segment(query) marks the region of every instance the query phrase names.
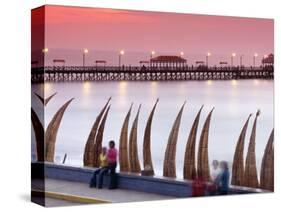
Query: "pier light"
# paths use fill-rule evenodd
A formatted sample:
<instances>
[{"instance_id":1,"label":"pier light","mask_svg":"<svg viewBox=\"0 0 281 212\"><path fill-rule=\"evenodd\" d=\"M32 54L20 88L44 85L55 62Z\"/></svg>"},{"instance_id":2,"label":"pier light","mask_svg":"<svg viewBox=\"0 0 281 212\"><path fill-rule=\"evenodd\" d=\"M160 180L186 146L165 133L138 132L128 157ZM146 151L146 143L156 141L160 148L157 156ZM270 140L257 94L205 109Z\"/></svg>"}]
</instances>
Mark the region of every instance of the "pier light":
<instances>
[{"instance_id":1,"label":"pier light","mask_svg":"<svg viewBox=\"0 0 281 212\"><path fill-rule=\"evenodd\" d=\"M119 53L119 67L121 67L121 58L125 53L125 51L124 50L120 50Z\"/></svg>"},{"instance_id":2,"label":"pier light","mask_svg":"<svg viewBox=\"0 0 281 212\"><path fill-rule=\"evenodd\" d=\"M181 58L182 57L184 56L184 52L181 51L180 54Z\"/></svg>"},{"instance_id":3,"label":"pier light","mask_svg":"<svg viewBox=\"0 0 281 212\"><path fill-rule=\"evenodd\" d=\"M258 57L258 54L256 53L254 53L253 60L253 67L257 66L256 65L256 57Z\"/></svg>"},{"instance_id":4,"label":"pier light","mask_svg":"<svg viewBox=\"0 0 281 212\"><path fill-rule=\"evenodd\" d=\"M264 55L263 59L264 57L264 59L268 57L268 55Z\"/></svg>"},{"instance_id":5,"label":"pier light","mask_svg":"<svg viewBox=\"0 0 281 212\"><path fill-rule=\"evenodd\" d=\"M90 51L86 48L84 48L83 51L83 67L85 67L85 55Z\"/></svg>"},{"instance_id":6,"label":"pier light","mask_svg":"<svg viewBox=\"0 0 281 212\"><path fill-rule=\"evenodd\" d=\"M42 53L48 53L49 51L49 49L47 48L43 48L42 51Z\"/></svg>"}]
</instances>

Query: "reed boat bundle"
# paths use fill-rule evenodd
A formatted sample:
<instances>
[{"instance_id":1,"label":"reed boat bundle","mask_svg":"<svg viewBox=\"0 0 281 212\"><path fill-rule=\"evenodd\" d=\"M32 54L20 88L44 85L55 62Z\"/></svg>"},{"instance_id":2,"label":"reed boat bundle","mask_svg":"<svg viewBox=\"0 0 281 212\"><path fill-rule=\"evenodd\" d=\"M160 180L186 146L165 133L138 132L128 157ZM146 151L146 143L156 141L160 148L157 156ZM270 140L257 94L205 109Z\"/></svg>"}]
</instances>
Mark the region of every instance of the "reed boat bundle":
<instances>
[{"instance_id":1,"label":"reed boat bundle","mask_svg":"<svg viewBox=\"0 0 281 212\"><path fill-rule=\"evenodd\" d=\"M164 165L163 170L163 176L166 177L171 177L175 178L176 176L176 165L175 161L176 155L176 148L178 137L178 135L180 124L181 119L184 107L186 103L187 102L184 102L175 120L169 136L167 145L165 153Z\"/></svg>"},{"instance_id":2,"label":"reed boat bundle","mask_svg":"<svg viewBox=\"0 0 281 212\"><path fill-rule=\"evenodd\" d=\"M264 153L262 160L260 175L260 188L272 191L274 191L274 129L273 129L268 140Z\"/></svg>"},{"instance_id":3,"label":"reed boat bundle","mask_svg":"<svg viewBox=\"0 0 281 212\"><path fill-rule=\"evenodd\" d=\"M192 180L196 177L197 173L196 168L195 152L196 142L196 138L199 121L201 112L203 108L203 104L196 116L191 128L188 138L185 151L184 162L184 168L183 173L184 179Z\"/></svg>"},{"instance_id":4,"label":"reed boat bundle","mask_svg":"<svg viewBox=\"0 0 281 212\"><path fill-rule=\"evenodd\" d=\"M129 138L129 159L130 171L133 172L138 173L141 171L139 159L138 155L137 138L137 134L138 120L141 107L141 105L140 104L136 116L133 122Z\"/></svg>"},{"instance_id":5,"label":"reed boat bundle","mask_svg":"<svg viewBox=\"0 0 281 212\"><path fill-rule=\"evenodd\" d=\"M259 186L258 178L257 173L256 163L255 146L256 128L257 123L257 119L260 114L260 113L259 109L256 114L256 115L252 129L248 150L246 158L245 170L244 175L244 180L243 185L249 187L258 188Z\"/></svg>"},{"instance_id":6,"label":"reed boat bundle","mask_svg":"<svg viewBox=\"0 0 281 212\"><path fill-rule=\"evenodd\" d=\"M52 162L54 161L54 156L56 139L58 130L63 116L65 111L68 106L72 101L75 98L72 98L63 105L56 113L53 117L46 130L45 137L45 161Z\"/></svg>"},{"instance_id":7,"label":"reed boat bundle","mask_svg":"<svg viewBox=\"0 0 281 212\"><path fill-rule=\"evenodd\" d=\"M104 130L108 114L108 113L110 109L110 105L109 105L106 110L99 127L98 130L95 141L93 151L94 152L93 157L93 167L100 167L100 163L99 156L102 150L102 145Z\"/></svg>"},{"instance_id":8,"label":"reed boat bundle","mask_svg":"<svg viewBox=\"0 0 281 212\"><path fill-rule=\"evenodd\" d=\"M247 119L242 129L239 137L237 143L234 155L232 169L232 177L231 184L234 185L241 186L243 185L244 173L244 155L243 157L244 151L244 147L245 139L249 121L252 114L250 114Z\"/></svg>"},{"instance_id":9,"label":"reed boat bundle","mask_svg":"<svg viewBox=\"0 0 281 212\"><path fill-rule=\"evenodd\" d=\"M35 111L31 107L31 118L35 136L36 144L37 160L40 161L44 161L44 150L45 146L44 141L45 131L43 126L40 120ZM40 95L36 93L34 93L44 106L48 105L46 104L58 93L55 93L50 96L46 99L45 99Z\"/></svg>"},{"instance_id":10,"label":"reed boat bundle","mask_svg":"<svg viewBox=\"0 0 281 212\"><path fill-rule=\"evenodd\" d=\"M60 108L54 115L45 132L44 128L37 115L35 111L31 107L31 118L34 130L36 142L37 158L38 161L45 161L52 162L54 161L54 157L56 138L59 127L63 116L66 109L73 99L73 98L68 101L62 106ZM36 92L35 94L39 99L45 107L48 103L57 93L52 94L52 95L45 99L38 94Z\"/></svg>"},{"instance_id":11,"label":"reed boat bundle","mask_svg":"<svg viewBox=\"0 0 281 212\"><path fill-rule=\"evenodd\" d=\"M149 167L153 174L154 174L153 163L152 164L151 146L151 130L152 122L156 107L159 101L159 99L157 99L155 104L154 105L152 110L147 121L146 127L145 128L143 144L143 167Z\"/></svg>"},{"instance_id":12,"label":"reed boat bundle","mask_svg":"<svg viewBox=\"0 0 281 212\"><path fill-rule=\"evenodd\" d=\"M58 93L56 91L55 93L51 95L45 99L43 97L36 93L35 94L43 104L45 107L51 99Z\"/></svg>"},{"instance_id":13,"label":"reed boat bundle","mask_svg":"<svg viewBox=\"0 0 281 212\"><path fill-rule=\"evenodd\" d=\"M197 175L201 180L208 181L210 180L209 161L208 154L208 141L210 124L211 118L214 108L213 108L208 115L203 126L200 138L199 145L197 163Z\"/></svg>"},{"instance_id":14,"label":"reed boat bundle","mask_svg":"<svg viewBox=\"0 0 281 212\"><path fill-rule=\"evenodd\" d=\"M129 121L133 104L134 103L132 103L128 112L125 118L122 126L121 131L119 142L119 159L120 171L124 172L128 172L130 171L129 168L128 149L128 129Z\"/></svg>"},{"instance_id":15,"label":"reed boat bundle","mask_svg":"<svg viewBox=\"0 0 281 212\"><path fill-rule=\"evenodd\" d=\"M94 147L96 136L100 122L110 101L111 99L111 97L110 97L98 115L92 127L86 143L84 150L83 160L84 166L94 167Z\"/></svg>"},{"instance_id":16,"label":"reed boat bundle","mask_svg":"<svg viewBox=\"0 0 281 212\"><path fill-rule=\"evenodd\" d=\"M35 136L36 144L37 160L40 161L44 161L44 128L37 115L35 111L31 107L31 119L34 131Z\"/></svg>"}]
</instances>

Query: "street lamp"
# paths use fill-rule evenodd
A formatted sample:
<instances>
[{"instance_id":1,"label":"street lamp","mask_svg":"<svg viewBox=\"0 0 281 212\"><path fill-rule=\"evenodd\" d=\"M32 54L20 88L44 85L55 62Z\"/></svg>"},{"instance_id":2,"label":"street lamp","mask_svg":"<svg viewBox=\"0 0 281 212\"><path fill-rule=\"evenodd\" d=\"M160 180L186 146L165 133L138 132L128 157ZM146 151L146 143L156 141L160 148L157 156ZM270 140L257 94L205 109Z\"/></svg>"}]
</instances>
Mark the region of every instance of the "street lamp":
<instances>
[{"instance_id":1,"label":"street lamp","mask_svg":"<svg viewBox=\"0 0 281 212\"><path fill-rule=\"evenodd\" d=\"M256 52L253 57L253 67L257 66L256 65L256 57L258 57L258 54Z\"/></svg>"},{"instance_id":2,"label":"street lamp","mask_svg":"<svg viewBox=\"0 0 281 212\"><path fill-rule=\"evenodd\" d=\"M153 57L156 53L153 49L150 54L150 61L149 62L151 68L152 65L152 59Z\"/></svg>"},{"instance_id":3,"label":"street lamp","mask_svg":"<svg viewBox=\"0 0 281 212\"><path fill-rule=\"evenodd\" d=\"M88 49L85 48L83 51L83 67L85 67L85 57L88 52L89 52Z\"/></svg>"},{"instance_id":4,"label":"street lamp","mask_svg":"<svg viewBox=\"0 0 281 212\"><path fill-rule=\"evenodd\" d=\"M150 58L151 60L156 53L153 49L150 54Z\"/></svg>"},{"instance_id":5,"label":"street lamp","mask_svg":"<svg viewBox=\"0 0 281 212\"><path fill-rule=\"evenodd\" d=\"M209 52L207 52L206 57L206 66L208 67L209 58L211 55L211 53Z\"/></svg>"},{"instance_id":6,"label":"street lamp","mask_svg":"<svg viewBox=\"0 0 281 212\"><path fill-rule=\"evenodd\" d=\"M267 66L265 65L265 61L264 60L269 57L268 56L266 53L263 57L263 59L262 63L263 67Z\"/></svg>"},{"instance_id":7,"label":"street lamp","mask_svg":"<svg viewBox=\"0 0 281 212\"><path fill-rule=\"evenodd\" d=\"M42 49L43 56L41 57L41 55L38 59L39 62L40 58L43 58L42 59L43 67L45 65L45 61L46 55L49 51L50 50L46 47Z\"/></svg>"},{"instance_id":8,"label":"street lamp","mask_svg":"<svg viewBox=\"0 0 281 212\"><path fill-rule=\"evenodd\" d=\"M236 53L232 53L231 56L231 67L233 67L233 58L236 57Z\"/></svg>"},{"instance_id":9,"label":"street lamp","mask_svg":"<svg viewBox=\"0 0 281 212\"><path fill-rule=\"evenodd\" d=\"M126 54L125 53L124 50L120 50L119 55L119 67L121 67L121 59L122 55Z\"/></svg>"},{"instance_id":10,"label":"street lamp","mask_svg":"<svg viewBox=\"0 0 281 212\"><path fill-rule=\"evenodd\" d=\"M244 54L240 55L240 68L242 68L243 64L243 59L244 55L242 55Z\"/></svg>"}]
</instances>

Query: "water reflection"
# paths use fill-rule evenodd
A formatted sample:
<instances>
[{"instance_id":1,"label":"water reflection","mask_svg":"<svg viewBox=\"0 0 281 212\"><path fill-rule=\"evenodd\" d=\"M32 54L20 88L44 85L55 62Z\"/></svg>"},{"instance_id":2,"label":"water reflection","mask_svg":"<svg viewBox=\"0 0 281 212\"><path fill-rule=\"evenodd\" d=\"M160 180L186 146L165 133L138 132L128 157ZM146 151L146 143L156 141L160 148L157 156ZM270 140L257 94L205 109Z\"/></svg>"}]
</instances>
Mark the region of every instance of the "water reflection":
<instances>
[{"instance_id":1,"label":"water reflection","mask_svg":"<svg viewBox=\"0 0 281 212\"><path fill-rule=\"evenodd\" d=\"M52 84L48 82L45 82L44 86L44 90L45 94L50 93L51 93L53 88L52 89Z\"/></svg>"},{"instance_id":2,"label":"water reflection","mask_svg":"<svg viewBox=\"0 0 281 212\"><path fill-rule=\"evenodd\" d=\"M231 85L234 86L234 87L238 85L238 81L236 80L231 80Z\"/></svg>"},{"instance_id":3,"label":"water reflection","mask_svg":"<svg viewBox=\"0 0 281 212\"><path fill-rule=\"evenodd\" d=\"M120 82L119 82L118 86L118 90L117 103L120 109L121 108L122 108L126 106L127 104L127 98L128 82L126 81L122 81Z\"/></svg>"},{"instance_id":4,"label":"water reflection","mask_svg":"<svg viewBox=\"0 0 281 212\"><path fill-rule=\"evenodd\" d=\"M211 80L207 80L206 82L208 86L211 86L213 83L213 81Z\"/></svg>"},{"instance_id":5,"label":"water reflection","mask_svg":"<svg viewBox=\"0 0 281 212\"><path fill-rule=\"evenodd\" d=\"M83 82L82 87L83 96L84 95L88 95L91 90L91 83L89 82Z\"/></svg>"},{"instance_id":6,"label":"water reflection","mask_svg":"<svg viewBox=\"0 0 281 212\"><path fill-rule=\"evenodd\" d=\"M253 81L254 85L258 86L260 83L260 81L259 80L255 80Z\"/></svg>"}]
</instances>

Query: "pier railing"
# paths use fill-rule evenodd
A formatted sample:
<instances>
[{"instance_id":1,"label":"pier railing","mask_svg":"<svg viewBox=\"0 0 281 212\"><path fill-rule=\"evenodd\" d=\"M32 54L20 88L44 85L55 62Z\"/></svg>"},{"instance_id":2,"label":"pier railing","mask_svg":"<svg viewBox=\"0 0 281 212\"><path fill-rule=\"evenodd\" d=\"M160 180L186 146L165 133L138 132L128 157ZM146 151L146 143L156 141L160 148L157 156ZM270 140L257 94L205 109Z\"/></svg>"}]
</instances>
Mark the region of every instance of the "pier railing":
<instances>
[{"instance_id":1,"label":"pier railing","mask_svg":"<svg viewBox=\"0 0 281 212\"><path fill-rule=\"evenodd\" d=\"M31 79L33 83L47 81L55 82L74 81L120 81L124 80L133 81L162 81L185 80L221 80L244 79L274 79L274 66L248 67L241 66L233 67L218 67L214 66L210 67L202 66L193 66L171 67L163 67L117 66L84 66L47 66L45 67L34 67L31 71Z\"/></svg>"}]
</instances>

